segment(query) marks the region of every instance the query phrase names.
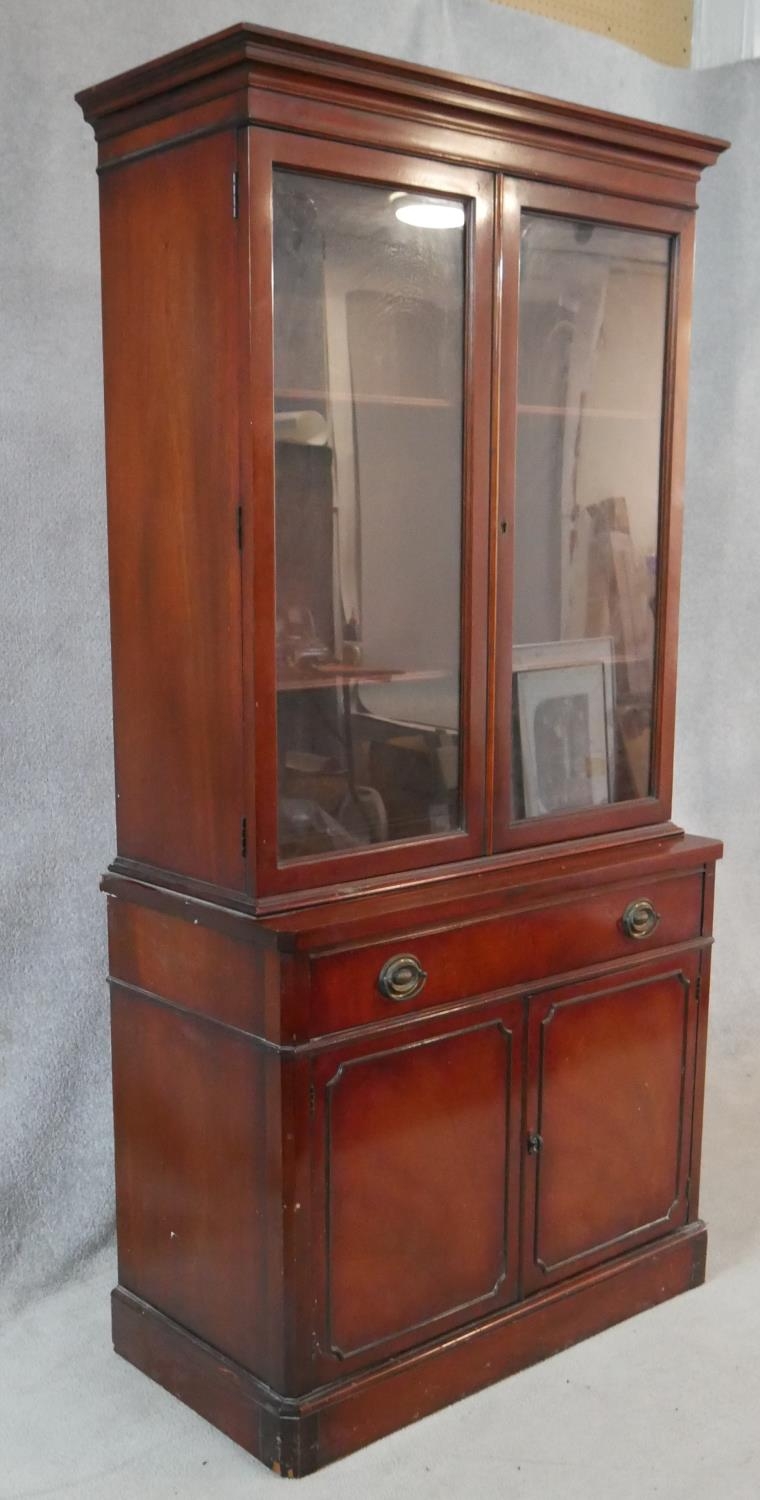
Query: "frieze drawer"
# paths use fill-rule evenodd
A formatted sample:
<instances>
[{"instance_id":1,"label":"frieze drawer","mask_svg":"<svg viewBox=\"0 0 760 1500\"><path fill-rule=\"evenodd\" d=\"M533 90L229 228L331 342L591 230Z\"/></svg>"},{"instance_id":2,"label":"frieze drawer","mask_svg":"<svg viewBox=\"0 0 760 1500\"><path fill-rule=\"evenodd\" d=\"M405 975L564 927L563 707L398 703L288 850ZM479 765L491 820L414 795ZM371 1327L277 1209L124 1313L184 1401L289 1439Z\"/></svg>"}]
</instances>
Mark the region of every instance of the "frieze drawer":
<instances>
[{"instance_id":1,"label":"frieze drawer","mask_svg":"<svg viewBox=\"0 0 760 1500\"><path fill-rule=\"evenodd\" d=\"M685 876L606 888L584 896L434 930L425 929L422 918L397 937L382 943L346 949L312 960L312 1032L323 1033L510 987L572 972L604 962L638 955L698 938L701 932L703 879L700 872Z\"/></svg>"}]
</instances>

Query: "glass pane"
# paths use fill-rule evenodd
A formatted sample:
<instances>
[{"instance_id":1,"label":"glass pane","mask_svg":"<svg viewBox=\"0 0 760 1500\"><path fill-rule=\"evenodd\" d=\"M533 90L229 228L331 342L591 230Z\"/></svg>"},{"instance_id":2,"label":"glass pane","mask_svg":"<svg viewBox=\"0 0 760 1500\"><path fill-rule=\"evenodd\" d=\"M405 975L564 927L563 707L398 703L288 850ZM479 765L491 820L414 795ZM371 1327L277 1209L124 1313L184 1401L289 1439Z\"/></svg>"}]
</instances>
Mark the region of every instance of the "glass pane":
<instances>
[{"instance_id":1,"label":"glass pane","mask_svg":"<svg viewBox=\"0 0 760 1500\"><path fill-rule=\"evenodd\" d=\"M524 215L521 246L513 678L513 816L517 819L560 814L650 795L651 781L662 408L670 249L670 237L545 216Z\"/></svg>"},{"instance_id":2,"label":"glass pane","mask_svg":"<svg viewBox=\"0 0 760 1500\"><path fill-rule=\"evenodd\" d=\"M279 858L295 859L450 832L460 827L460 630L465 282L465 212L462 203L279 170L274 183L274 289L277 697Z\"/></svg>"}]
</instances>

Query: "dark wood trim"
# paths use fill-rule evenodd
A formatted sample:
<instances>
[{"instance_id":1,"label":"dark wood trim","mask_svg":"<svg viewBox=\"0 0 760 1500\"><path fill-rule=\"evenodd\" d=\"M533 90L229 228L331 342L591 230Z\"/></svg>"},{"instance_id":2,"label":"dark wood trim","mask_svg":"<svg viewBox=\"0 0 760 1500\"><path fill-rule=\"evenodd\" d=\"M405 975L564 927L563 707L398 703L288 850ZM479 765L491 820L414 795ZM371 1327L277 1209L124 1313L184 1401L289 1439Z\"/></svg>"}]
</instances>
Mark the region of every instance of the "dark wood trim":
<instances>
[{"instance_id":1,"label":"dark wood trim","mask_svg":"<svg viewBox=\"0 0 760 1500\"><path fill-rule=\"evenodd\" d=\"M242 649L241 674L242 737L245 761L241 814L246 820L246 892L255 899L256 891L257 807L250 785L250 767L253 751L256 708L251 666L254 632L254 597L249 585L250 563L254 536L258 540L254 519L252 499L254 485L253 396L253 372L258 339L253 307L253 244L250 167L247 130L239 129L237 133L236 167L237 175L237 222L238 368L240 397L239 490L238 495Z\"/></svg>"},{"instance_id":2,"label":"dark wood trim","mask_svg":"<svg viewBox=\"0 0 760 1500\"><path fill-rule=\"evenodd\" d=\"M118 128L126 112L181 95L182 89L201 80L212 80L217 87L247 72L249 81L307 96L329 90L334 97L339 89L360 93L363 105L387 110L394 103L399 114L413 106L424 107L429 115L445 112L469 112L490 132L507 125L534 138L561 136L567 151L603 143L662 168L695 174L711 164L727 146L726 141L559 101L310 38L241 23L78 93L77 102L101 139Z\"/></svg>"},{"instance_id":3,"label":"dark wood trim","mask_svg":"<svg viewBox=\"0 0 760 1500\"><path fill-rule=\"evenodd\" d=\"M670 234L681 233L695 219L692 211L653 201L639 202L631 201L626 195L595 187L591 183L587 189L561 186L552 183L520 180L517 176L511 185L520 210L581 219L648 232Z\"/></svg>"},{"instance_id":4,"label":"dark wood trim","mask_svg":"<svg viewBox=\"0 0 760 1500\"><path fill-rule=\"evenodd\" d=\"M707 1230L698 1220L660 1242L632 1252L501 1312L436 1340L366 1372L326 1386L301 1398L286 1398L121 1286L115 1289L112 1300L114 1348L119 1353L283 1477L303 1476L410 1422L543 1359L549 1355L704 1282Z\"/></svg>"},{"instance_id":5,"label":"dark wood trim","mask_svg":"<svg viewBox=\"0 0 760 1500\"><path fill-rule=\"evenodd\" d=\"M659 586L657 603L656 658L658 670L656 682L653 781L670 816L672 799L680 588L682 549L686 439L695 227L693 220L687 221L674 239L666 356L666 375L661 462L661 512Z\"/></svg>"},{"instance_id":6,"label":"dark wood trim","mask_svg":"<svg viewBox=\"0 0 760 1500\"><path fill-rule=\"evenodd\" d=\"M290 1042L277 1041L259 1032L234 1025L211 1014L145 989L112 975L109 980L110 987L124 997L163 1007L189 1020L210 1025L238 1036L271 1054L284 1058L314 1058L326 1051L360 1042L364 1039L390 1037L423 1023L445 1021L457 1016L466 1017L469 1012L523 999L529 993L532 1000L554 990L584 983L594 983L634 974L631 984L640 982L639 970L647 971L652 964L686 959L691 955L710 955L714 940L710 937L703 937L655 950L602 961L584 968L504 986L500 989L440 1003L428 1009L392 1014L385 1019L329 1032L319 1031L305 1040Z\"/></svg>"},{"instance_id":7,"label":"dark wood trim","mask_svg":"<svg viewBox=\"0 0 760 1500\"><path fill-rule=\"evenodd\" d=\"M486 772L488 748L487 705L488 596L482 584L487 575L489 550L490 468L489 417L492 411L492 371L489 357L493 323L493 275L496 181L495 177L478 178L468 223L463 434L462 472L463 489L461 638L462 762L462 809L464 825L481 855L487 853L489 836L486 818Z\"/></svg>"},{"instance_id":8,"label":"dark wood trim","mask_svg":"<svg viewBox=\"0 0 760 1500\"><path fill-rule=\"evenodd\" d=\"M444 1021L455 1016L465 1017L469 1011L485 1009L524 999L527 992L533 1000L559 987L613 980L619 976L635 975L631 983L639 983L653 963L686 961L691 955L710 954L714 939L702 938L636 956L605 961L582 970L568 972L559 977L554 976L506 986L494 992L485 993L439 1005L426 1011L392 1016L386 1020L314 1037L310 1042L277 1048L283 1054L318 1056L322 1052L360 1041L364 1038L388 1036L427 1021Z\"/></svg>"},{"instance_id":9,"label":"dark wood trim","mask_svg":"<svg viewBox=\"0 0 760 1500\"><path fill-rule=\"evenodd\" d=\"M237 901L210 900L206 892L198 896L190 890L177 890L156 871L123 868L126 862L117 862L102 879L101 887L109 896L135 901L286 953L300 947L340 942L342 933L381 932L388 921L403 920L402 913L423 903L436 918L448 908L461 916L488 906L493 900L510 901L512 892L527 900L527 893L537 888L547 896L605 884L615 880L654 877L710 866L723 855L721 842L672 832L645 838L639 834L618 837L614 844L600 839L536 851L535 859L513 855L425 874L432 878L401 880L380 889L343 889L339 913L334 909L334 893L317 892L314 900L262 912Z\"/></svg>"},{"instance_id":10,"label":"dark wood trim","mask_svg":"<svg viewBox=\"0 0 760 1500\"><path fill-rule=\"evenodd\" d=\"M445 926L458 932L476 925L480 931L487 930L489 923L502 924L505 918L515 918L538 910L561 918L564 906L577 903L577 893L564 881L560 890L542 887L501 893L487 904L481 901L467 905L461 900L450 914L448 923L442 923L440 909L420 905L410 916L404 927L404 937L413 943L424 935L440 932ZM347 942L340 934L340 929L332 928L333 943L320 949L318 956L322 959L366 949L370 952L378 951L378 940L386 942L387 936L377 934L377 919L365 939L354 929ZM630 865L624 864L615 873L615 878L605 881L600 887L608 894L628 892L641 878L633 873ZM663 869L645 882L654 896L675 881L683 893L683 871ZM584 881L584 896L591 902L596 891L596 882ZM637 953L646 953L658 945L649 939L650 948L627 949L627 956L635 958ZM526 963L526 974L530 965Z\"/></svg>"},{"instance_id":11,"label":"dark wood trim","mask_svg":"<svg viewBox=\"0 0 760 1500\"><path fill-rule=\"evenodd\" d=\"M126 999L132 999L168 1010L201 1027L211 1027L227 1033L277 1056L289 1056L296 1052L296 1047L280 1044L241 1026L234 1025L211 1014L148 990L112 975L109 980L111 991Z\"/></svg>"},{"instance_id":12,"label":"dark wood trim","mask_svg":"<svg viewBox=\"0 0 760 1500\"><path fill-rule=\"evenodd\" d=\"M685 854L682 831L672 825L665 824L655 827L633 828L576 841L572 840L532 849L511 851L507 854L446 867L426 869L410 879L402 873L386 882L355 882L316 892L312 901L300 893L300 899L292 903L260 901L256 914L264 918L281 916L284 924L290 911L295 922L300 921L296 913L310 906L321 906L327 901L361 899L370 894L389 896L393 893L415 900L414 892L423 887L431 900L437 899L439 881L447 885L457 875L476 877L480 890L493 883L529 885L561 871L572 881L574 861L571 856L588 857L587 872L596 867L597 858L608 853L613 858L623 847L630 858L634 858L637 845L650 846L664 856L670 839L679 840L679 850Z\"/></svg>"},{"instance_id":13,"label":"dark wood trim","mask_svg":"<svg viewBox=\"0 0 760 1500\"><path fill-rule=\"evenodd\" d=\"M488 610L487 623L486 720L486 747L484 801L485 815L485 853L493 855L495 767L494 720L496 687L496 665L495 650L497 635L496 589L497 572L501 449L501 355L503 304L503 206L504 178L499 174L495 179L493 263L492 272L492 295L493 323L491 343L491 419L490 428L491 454L489 478L488 562L487 583Z\"/></svg>"},{"instance_id":14,"label":"dark wood trim","mask_svg":"<svg viewBox=\"0 0 760 1500\"><path fill-rule=\"evenodd\" d=\"M500 368L498 426L502 433L498 470L498 525L496 537L497 558L495 573L495 638L492 646L494 675L492 737L494 748L494 769L492 850L503 852L504 832L511 820L512 755L512 673L514 586L517 414L521 204L514 181L502 180L501 260L502 304L500 324Z\"/></svg>"},{"instance_id":15,"label":"dark wood trim","mask_svg":"<svg viewBox=\"0 0 760 1500\"><path fill-rule=\"evenodd\" d=\"M324 140L402 152L530 180L538 176L548 184L609 193L633 202L652 203L693 211L696 204L696 182L691 176L648 169L640 164L622 164L617 150L595 146L578 154L569 154L563 137L538 145L511 126L489 132L476 121L466 125L459 115L450 119L437 115L432 123L424 114L386 114L325 99L311 99L263 88L244 89L238 78L235 92L207 97L211 85L183 90L183 104L173 98L173 114L165 100L137 113L138 123L131 114L119 122L119 132L100 139L98 172L107 173L153 152L169 150L185 141L226 128L271 128Z\"/></svg>"},{"instance_id":16,"label":"dark wood trim","mask_svg":"<svg viewBox=\"0 0 760 1500\"><path fill-rule=\"evenodd\" d=\"M177 107L176 111L157 120L146 121L99 143L97 172L100 177L107 175L111 170L125 166L151 155L174 149L206 135L237 129L246 122L240 120L241 111L240 96L233 93L225 93L220 96L194 103L188 102L184 108Z\"/></svg>"},{"instance_id":17,"label":"dark wood trim","mask_svg":"<svg viewBox=\"0 0 760 1500\"><path fill-rule=\"evenodd\" d=\"M247 905L235 901L222 904L221 893L215 893L221 899L211 900L207 894L186 893L156 877L158 872L148 870L124 872L115 863L101 879L100 888L109 899L129 901L156 911L168 913L186 922L202 925L227 934L236 939L276 951L279 946L275 932L254 920L254 914Z\"/></svg>"},{"instance_id":18,"label":"dark wood trim","mask_svg":"<svg viewBox=\"0 0 760 1500\"><path fill-rule=\"evenodd\" d=\"M698 1219L701 1180L702 1148L707 1050L709 1023L709 1006L712 948L710 943L701 953L698 973L697 1030L694 1065L694 1075L693 1112L691 1124L691 1145L689 1169L688 1202L688 1217L689 1221ZM714 870L705 874L706 904L711 903L714 886ZM708 930L711 924L711 913L706 919Z\"/></svg>"},{"instance_id":19,"label":"dark wood trim","mask_svg":"<svg viewBox=\"0 0 760 1500\"><path fill-rule=\"evenodd\" d=\"M497 847L502 851L508 849L514 851L531 849L545 843L551 845L559 841L569 841L586 838L593 832L620 830L641 829L664 822L670 816L670 806L661 798L650 797L606 804L589 811L567 813L562 816L527 818L517 823L512 823Z\"/></svg>"},{"instance_id":20,"label":"dark wood trim","mask_svg":"<svg viewBox=\"0 0 760 1500\"><path fill-rule=\"evenodd\" d=\"M283 1312L285 1366L289 1377L288 1391L300 1392L312 1389L315 1383L313 1342L308 1335L314 1324L312 1286L308 1270L319 1229L314 1222L311 1188L312 1163L311 1152L312 1123L309 1084L312 1062L307 1052L297 1052L282 1072L282 1105L284 1157L283 1230L284 1301Z\"/></svg>"},{"instance_id":21,"label":"dark wood trim","mask_svg":"<svg viewBox=\"0 0 760 1500\"><path fill-rule=\"evenodd\" d=\"M111 877L135 882L230 911L252 914L257 910L255 899L237 891L152 865L146 862L117 855L102 878L101 889L110 890L108 882Z\"/></svg>"},{"instance_id":22,"label":"dark wood trim","mask_svg":"<svg viewBox=\"0 0 760 1500\"><path fill-rule=\"evenodd\" d=\"M618 194L622 198L692 209L696 206L696 178L662 164L657 168L643 157L623 154L616 147L590 142L573 152L561 132L536 139L530 129L502 121L490 126L462 111L432 116L410 105L401 115L363 108L344 93L335 99L299 97L265 88L250 89L251 124L389 149L503 173L513 177Z\"/></svg>"}]
</instances>

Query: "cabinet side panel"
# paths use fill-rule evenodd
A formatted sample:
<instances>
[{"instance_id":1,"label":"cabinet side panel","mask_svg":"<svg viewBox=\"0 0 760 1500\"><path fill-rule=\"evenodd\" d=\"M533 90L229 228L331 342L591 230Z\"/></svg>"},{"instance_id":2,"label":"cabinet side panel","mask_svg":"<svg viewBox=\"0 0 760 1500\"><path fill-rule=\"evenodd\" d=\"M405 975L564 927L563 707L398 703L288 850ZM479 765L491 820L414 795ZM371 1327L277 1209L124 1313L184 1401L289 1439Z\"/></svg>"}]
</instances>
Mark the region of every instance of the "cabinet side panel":
<instances>
[{"instance_id":1,"label":"cabinet side panel","mask_svg":"<svg viewBox=\"0 0 760 1500\"><path fill-rule=\"evenodd\" d=\"M270 1125L272 1093L276 1089L279 1059L235 1032L112 986L112 1026L119 1283L264 1380L275 1382L279 1376L277 1317L281 1299L276 1250L279 1200L277 1128Z\"/></svg>"},{"instance_id":2,"label":"cabinet side panel","mask_svg":"<svg viewBox=\"0 0 760 1500\"><path fill-rule=\"evenodd\" d=\"M105 172L100 181L105 388L118 849L121 855L233 889L245 888L245 866L241 848L242 756L240 563L237 539L238 455L236 224L232 216L232 176L236 158L236 136L230 131Z\"/></svg>"},{"instance_id":3,"label":"cabinet side panel","mask_svg":"<svg viewBox=\"0 0 760 1500\"><path fill-rule=\"evenodd\" d=\"M275 1007L280 996L277 984L270 1001L267 970L276 967L251 945L190 920L110 897L108 907L110 978L115 982L154 995L171 1004L259 1036L268 1035L268 1028L276 1032L270 1039L277 1040Z\"/></svg>"}]
</instances>

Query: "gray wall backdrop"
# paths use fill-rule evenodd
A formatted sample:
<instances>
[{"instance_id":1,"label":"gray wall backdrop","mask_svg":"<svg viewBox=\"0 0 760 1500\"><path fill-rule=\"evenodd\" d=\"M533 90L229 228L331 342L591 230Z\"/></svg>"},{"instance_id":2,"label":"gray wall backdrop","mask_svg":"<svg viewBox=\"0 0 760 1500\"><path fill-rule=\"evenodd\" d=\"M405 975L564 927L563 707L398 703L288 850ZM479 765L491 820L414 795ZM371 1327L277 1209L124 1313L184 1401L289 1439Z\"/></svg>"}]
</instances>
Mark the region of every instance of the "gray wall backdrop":
<instances>
[{"instance_id":1,"label":"gray wall backdrop","mask_svg":"<svg viewBox=\"0 0 760 1500\"><path fill-rule=\"evenodd\" d=\"M660 66L603 39L479 0L385 0L377 6L351 0L161 0L3 0L0 16L0 602L0 852L0 1271L9 1294L19 1296L63 1277L113 1230L104 910L97 882L114 849L101 384L97 198L94 141L72 100L74 91L242 18L270 24L572 100L731 137L735 148L704 180L699 226L689 439L675 817L691 830L725 837L728 856L719 873L712 1057L760 1045L754 942L757 897L760 703L757 650L760 639L760 387L759 286L760 63L690 74Z\"/></svg>"}]
</instances>

